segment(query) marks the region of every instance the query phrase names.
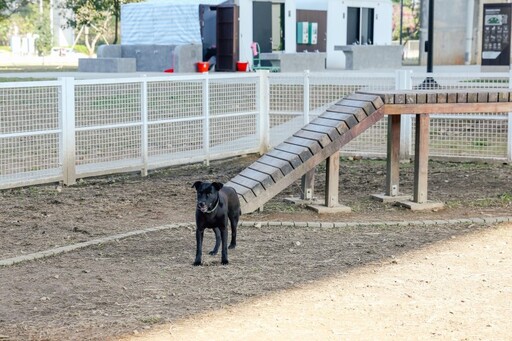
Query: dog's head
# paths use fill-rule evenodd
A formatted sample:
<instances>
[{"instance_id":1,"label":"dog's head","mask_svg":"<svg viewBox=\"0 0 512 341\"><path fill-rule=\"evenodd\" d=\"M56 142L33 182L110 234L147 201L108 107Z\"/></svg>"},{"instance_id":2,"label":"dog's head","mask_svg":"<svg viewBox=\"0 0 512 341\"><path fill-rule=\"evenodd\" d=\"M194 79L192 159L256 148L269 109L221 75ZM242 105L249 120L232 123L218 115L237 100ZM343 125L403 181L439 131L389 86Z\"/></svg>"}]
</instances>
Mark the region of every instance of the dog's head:
<instances>
[{"instance_id":1,"label":"dog's head","mask_svg":"<svg viewBox=\"0 0 512 341\"><path fill-rule=\"evenodd\" d=\"M211 183L207 182L196 181L193 185L197 192L197 209L203 213L208 213L214 210L218 204L219 200L218 191L223 187L223 183L215 182Z\"/></svg>"}]
</instances>

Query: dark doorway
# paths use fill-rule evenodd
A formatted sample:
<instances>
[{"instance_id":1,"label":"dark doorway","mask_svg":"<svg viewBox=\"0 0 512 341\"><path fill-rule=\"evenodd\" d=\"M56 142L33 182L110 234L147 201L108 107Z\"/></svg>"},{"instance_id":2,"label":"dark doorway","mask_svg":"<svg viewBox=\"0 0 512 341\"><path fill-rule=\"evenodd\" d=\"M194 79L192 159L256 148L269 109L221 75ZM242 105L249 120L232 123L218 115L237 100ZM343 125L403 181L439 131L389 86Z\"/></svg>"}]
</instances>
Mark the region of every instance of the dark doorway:
<instances>
[{"instance_id":1,"label":"dark doorway","mask_svg":"<svg viewBox=\"0 0 512 341\"><path fill-rule=\"evenodd\" d=\"M374 8L370 8L348 7L347 16L347 45L356 44L369 45L373 44L374 32Z\"/></svg>"},{"instance_id":2,"label":"dark doorway","mask_svg":"<svg viewBox=\"0 0 512 341\"><path fill-rule=\"evenodd\" d=\"M261 52L270 52L278 50L284 50L284 4L267 2L253 2L253 41L259 44Z\"/></svg>"}]
</instances>

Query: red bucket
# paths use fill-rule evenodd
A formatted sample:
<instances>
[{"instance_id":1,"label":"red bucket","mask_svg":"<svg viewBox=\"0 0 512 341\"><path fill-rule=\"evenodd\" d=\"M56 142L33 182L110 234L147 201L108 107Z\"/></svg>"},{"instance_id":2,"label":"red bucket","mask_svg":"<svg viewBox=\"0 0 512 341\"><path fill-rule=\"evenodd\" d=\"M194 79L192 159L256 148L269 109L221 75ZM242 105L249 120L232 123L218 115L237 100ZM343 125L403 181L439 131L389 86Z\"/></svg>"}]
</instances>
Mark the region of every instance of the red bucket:
<instances>
[{"instance_id":1,"label":"red bucket","mask_svg":"<svg viewBox=\"0 0 512 341\"><path fill-rule=\"evenodd\" d=\"M174 68L170 68L163 71L166 73L174 73Z\"/></svg>"},{"instance_id":2,"label":"red bucket","mask_svg":"<svg viewBox=\"0 0 512 341\"><path fill-rule=\"evenodd\" d=\"M236 67L237 71L241 72L245 72L247 71L248 63L249 62L242 62L238 61L236 64Z\"/></svg>"},{"instance_id":3,"label":"red bucket","mask_svg":"<svg viewBox=\"0 0 512 341\"><path fill-rule=\"evenodd\" d=\"M209 63L207 62L198 62L197 65L197 72L202 72L200 73L208 72L209 68Z\"/></svg>"}]
</instances>

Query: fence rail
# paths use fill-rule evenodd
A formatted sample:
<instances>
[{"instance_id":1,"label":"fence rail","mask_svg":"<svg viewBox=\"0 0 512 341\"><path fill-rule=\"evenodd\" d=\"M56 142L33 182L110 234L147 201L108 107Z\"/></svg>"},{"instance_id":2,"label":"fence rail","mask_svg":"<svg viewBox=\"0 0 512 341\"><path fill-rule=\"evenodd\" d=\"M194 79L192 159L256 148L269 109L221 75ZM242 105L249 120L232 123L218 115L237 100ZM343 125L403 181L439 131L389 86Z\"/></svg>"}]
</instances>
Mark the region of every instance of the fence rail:
<instances>
[{"instance_id":1,"label":"fence rail","mask_svg":"<svg viewBox=\"0 0 512 341\"><path fill-rule=\"evenodd\" d=\"M58 181L73 185L77 178L140 170L143 175L152 169L193 162L207 162L211 160L250 153L263 152L282 141L332 104L348 94L360 89L375 90L410 89L419 85L428 76L433 76L441 88L508 88L511 83L509 73L439 74L414 74L410 71L402 70L393 73L365 73L353 72L293 74L264 72L227 74L174 75L158 77L83 80L64 78L54 81L41 81L0 84L0 188L6 188ZM512 161L512 114L491 113L450 115L432 115L430 156L466 160L489 160ZM386 148L387 120L381 120L362 135L343 148L344 155L385 156ZM414 115L407 115L402 119L401 157L408 158L414 149Z\"/></svg>"}]
</instances>

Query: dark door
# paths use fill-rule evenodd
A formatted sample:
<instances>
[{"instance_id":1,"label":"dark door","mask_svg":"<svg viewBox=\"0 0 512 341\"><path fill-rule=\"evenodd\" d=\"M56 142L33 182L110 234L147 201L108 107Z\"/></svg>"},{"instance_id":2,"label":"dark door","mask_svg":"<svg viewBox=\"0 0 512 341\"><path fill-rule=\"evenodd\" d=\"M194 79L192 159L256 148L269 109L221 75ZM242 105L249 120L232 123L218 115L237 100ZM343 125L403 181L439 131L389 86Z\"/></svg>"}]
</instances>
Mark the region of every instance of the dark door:
<instances>
[{"instance_id":1,"label":"dark door","mask_svg":"<svg viewBox=\"0 0 512 341\"><path fill-rule=\"evenodd\" d=\"M272 52L272 2L253 2L253 40L259 44L261 52Z\"/></svg>"},{"instance_id":2,"label":"dark door","mask_svg":"<svg viewBox=\"0 0 512 341\"><path fill-rule=\"evenodd\" d=\"M217 25L216 33L217 37L216 71L235 71L238 58L239 41L238 40L238 6L234 5L226 6L221 5L217 7L217 17L216 21Z\"/></svg>"},{"instance_id":3,"label":"dark door","mask_svg":"<svg viewBox=\"0 0 512 341\"><path fill-rule=\"evenodd\" d=\"M347 45L350 45L356 43L360 44L359 38L360 18L360 8L352 7L348 7L347 26Z\"/></svg>"}]
</instances>

